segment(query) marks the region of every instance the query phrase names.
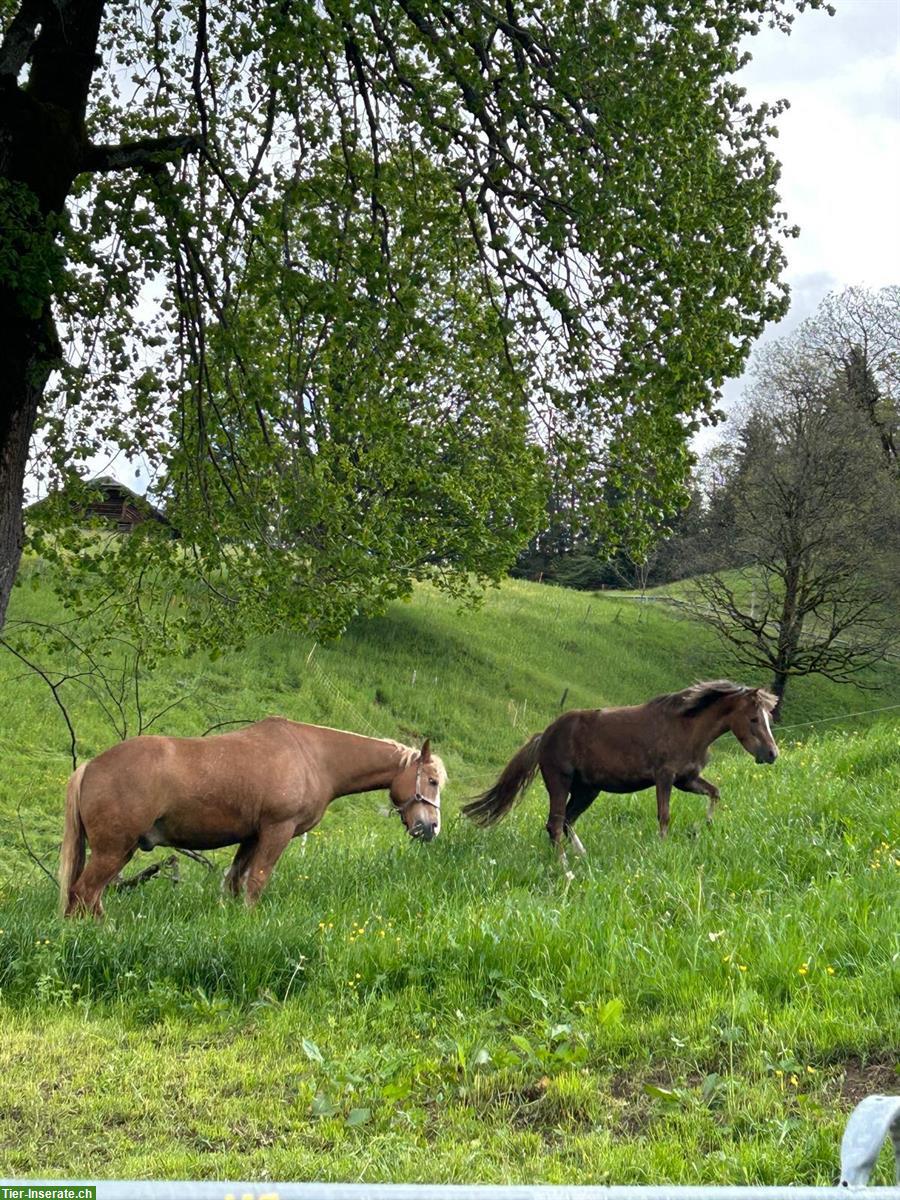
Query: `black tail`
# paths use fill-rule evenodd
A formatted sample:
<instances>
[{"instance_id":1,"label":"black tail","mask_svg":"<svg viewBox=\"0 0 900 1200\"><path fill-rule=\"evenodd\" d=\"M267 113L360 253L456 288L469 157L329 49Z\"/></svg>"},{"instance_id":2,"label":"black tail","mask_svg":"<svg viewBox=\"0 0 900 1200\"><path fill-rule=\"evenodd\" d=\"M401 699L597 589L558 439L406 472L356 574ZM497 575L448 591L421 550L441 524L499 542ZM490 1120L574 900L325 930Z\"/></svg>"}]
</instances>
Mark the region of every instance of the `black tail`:
<instances>
[{"instance_id":1,"label":"black tail","mask_svg":"<svg viewBox=\"0 0 900 1200\"><path fill-rule=\"evenodd\" d=\"M540 744L544 732L535 735L514 755L492 787L465 805L461 811L482 828L496 823L509 811L531 783L538 769Z\"/></svg>"}]
</instances>

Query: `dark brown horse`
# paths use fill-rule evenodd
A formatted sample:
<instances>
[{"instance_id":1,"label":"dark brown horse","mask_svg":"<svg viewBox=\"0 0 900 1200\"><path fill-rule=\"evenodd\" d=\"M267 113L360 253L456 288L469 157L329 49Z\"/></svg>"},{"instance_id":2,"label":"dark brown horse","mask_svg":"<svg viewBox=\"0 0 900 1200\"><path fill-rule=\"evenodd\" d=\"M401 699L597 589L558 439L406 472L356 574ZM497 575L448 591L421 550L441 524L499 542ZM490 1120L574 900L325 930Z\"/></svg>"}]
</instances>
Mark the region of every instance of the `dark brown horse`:
<instances>
[{"instance_id":1,"label":"dark brown horse","mask_svg":"<svg viewBox=\"0 0 900 1200\"><path fill-rule=\"evenodd\" d=\"M550 799L548 834L565 861L563 834L568 835L577 854L585 851L572 826L579 815L593 802L599 792L628 793L655 786L660 835L666 837L669 824L669 802L672 788L708 796L707 819L711 820L720 791L701 775L712 742L729 730L758 763L773 763L778 754L768 719L777 699L762 688L749 688L727 681L702 682L677 693L661 695L642 705L596 710L575 710L563 714L521 748L508 764L494 785L462 809L477 825L489 826L504 816L524 792L540 768Z\"/></svg>"},{"instance_id":2,"label":"dark brown horse","mask_svg":"<svg viewBox=\"0 0 900 1200\"><path fill-rule=\"evenodd\" d=\"M428 842L440 832L440 789L446 780L445 768L426 740L420 752L397 742L271 717L240 730L209 738L142 736L123 741L77 769L69 779L59 876L61 910L68 916L81 909L102 916L102 890L138 850L166 846L205 851L237 843L239 849L226 875L226 887L236 896L244 889L247 903L254 903L290 839L316 826L335 797L386 788L410 835ZM85 867L85 839L92 853Z\"/></svg>"}]
</instances>

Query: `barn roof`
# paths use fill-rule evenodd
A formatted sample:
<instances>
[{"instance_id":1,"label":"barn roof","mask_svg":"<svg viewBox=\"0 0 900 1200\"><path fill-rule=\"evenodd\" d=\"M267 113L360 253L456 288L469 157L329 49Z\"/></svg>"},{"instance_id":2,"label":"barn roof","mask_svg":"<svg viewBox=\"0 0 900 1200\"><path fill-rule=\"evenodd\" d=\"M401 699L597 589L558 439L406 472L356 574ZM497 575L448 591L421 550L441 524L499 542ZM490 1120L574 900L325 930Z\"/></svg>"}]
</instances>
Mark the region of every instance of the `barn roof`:
<instances>
[{"instance_id":1,"label":"barn roof","mask_svg":"<svg viewBox=\"0 0 900 1200\"><path fill-rule=\"evenodd\" d=\"M123 495L132 498L142 510L149 512L152 516L163 522L168 522L165 514L151 503L145 496L138 493L112 476L108 475L103 475L87 481L88 486L95 487L107 492L117 491Z\"/></svg>"},{"instance_id":2,"label":"barn roof","mask_svg":"<svg viewBox=\"0 0 900 1200\"><path fill-rule=\"evenodd\" d=\"M171 524L163 511L155 506L144 496L110 475L101 475L84 481L84 486L102 492L106 497L113 496L128 501L143 514L164 524ZM37 509L46 503L47 496L26 507L30 509Z\"/></svg>"}]
</instances>

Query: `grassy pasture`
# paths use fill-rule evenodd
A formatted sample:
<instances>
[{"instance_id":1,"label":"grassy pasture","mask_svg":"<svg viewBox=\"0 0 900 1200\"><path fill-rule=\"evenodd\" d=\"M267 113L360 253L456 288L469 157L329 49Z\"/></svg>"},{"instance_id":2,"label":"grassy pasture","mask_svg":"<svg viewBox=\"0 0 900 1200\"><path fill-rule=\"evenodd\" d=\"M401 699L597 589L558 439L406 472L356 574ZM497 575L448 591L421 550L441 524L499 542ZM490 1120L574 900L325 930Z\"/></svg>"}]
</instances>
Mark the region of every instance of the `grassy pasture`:
<instances>
[{"instance_id":1,"label":"grassy pasture","mask_svg":"<svg viewBox=\"0 0 900 1200\"><path fill-rule=\"evenodd\" d=\"M407 842L381 795L338 800L308 841L289 847L256 911L220 901L217 879L185 861L177 886L163 876L108 899L106 923L63 923L55 916L55 892L22 847L20 818L33 851L54 867L67 762L65 728L46 690L5 655L0 668L0 1051L0 1174L526 1182L833 1183L842 1122L855 1097L872 1090L897 1090L900 739L896 714L806 726L842 713L900 703L900 671L885 663L875 695L804 680L789 695L779 763L759 768L733 743L719 743L708 772L724 793L716 825L704 827L704 798L674 795L671 838L658 842L652 794L600 798L578 824L590 855L567 884L546 845L544 793L538 784L504 825L480 833L455 814L460 800L488 782L525 737L565 707L629 702L728 671L710 636L663 609L614 594L592 597L512 581L489 596L481 611L461 614L429 588L328 648L282 634L212 663L200 658L160 668L143 693L145 713L181 700L162 720L162 732L196 733L219 721L276 713L413 741L429 734L450 770L444 831L430 847ZM72 686L72 707L82 758L99 752L114 736L98 710ZM41 591L17 593L15 615L50 611Z\"/></svg>"}]
</instances>

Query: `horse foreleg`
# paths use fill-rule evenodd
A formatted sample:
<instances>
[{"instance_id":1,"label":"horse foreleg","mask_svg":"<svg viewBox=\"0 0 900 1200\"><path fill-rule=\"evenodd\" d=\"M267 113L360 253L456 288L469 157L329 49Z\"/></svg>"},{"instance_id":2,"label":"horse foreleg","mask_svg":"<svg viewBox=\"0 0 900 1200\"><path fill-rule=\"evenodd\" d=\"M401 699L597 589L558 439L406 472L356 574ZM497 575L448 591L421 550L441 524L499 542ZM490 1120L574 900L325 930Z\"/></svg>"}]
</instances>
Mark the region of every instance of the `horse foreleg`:
<instances>
[{"instance_id":1,"label":"horse foreleg","mask_svg":"<svg viewBox=\"0 0 900 1200\"><path fill-rule=\"evenodd\" d=\"M248 905L254 904L267 882L275 864L296 832L296 819L289 822L264 827L260 829L257 839L244 873L246 878L245 899Z\"/></svg>"},{"instance_id":2,"label":"horse foreleg","mask_svg":"<svg viewBox=\"0 0 900 1200\"><path fill-rule=\"evenodd\" d=\"M660 837L664 839L667 837L669 822L669 805L672 786L672 781L669 777L656 780L657 807Z\"/></svg>"},{"instance_id":3,"label":"horse foreleg","mask_svg":"<svg viewBox=\"0 0 900 1200\"><path fill-rule=\"evenodd\" d=\"M706 820L708 824L712 822L713 817L720 795L719 789L713 784L700 776L696 777L676 785L682 791L695 794L706 795L708 799L706 814Z\"/></svg>"}]
</instances>

